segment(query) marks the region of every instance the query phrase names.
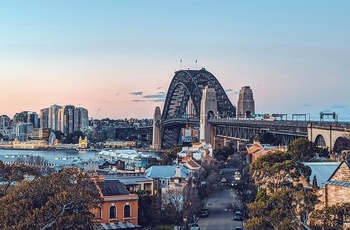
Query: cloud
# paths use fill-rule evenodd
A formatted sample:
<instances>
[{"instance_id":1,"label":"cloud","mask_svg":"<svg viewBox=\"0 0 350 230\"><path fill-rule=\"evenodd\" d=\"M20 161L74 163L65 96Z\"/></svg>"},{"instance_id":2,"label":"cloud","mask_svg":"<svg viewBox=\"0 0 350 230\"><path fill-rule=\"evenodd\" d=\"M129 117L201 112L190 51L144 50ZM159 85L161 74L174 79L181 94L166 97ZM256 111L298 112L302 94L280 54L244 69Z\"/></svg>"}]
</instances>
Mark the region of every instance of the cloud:
<instances>
[{"instance_id":1,"label":"cloud","mask_svg":"<svg viewBox=\"0 0 350 230\"><path fill-rule=\"evenodd\" d=\"M145 100L132 100L132 102L138 102L136 103L141 102L145 102Z\"/></svg>"},{"instance_id":2,"label":"cloud","mask_svg":"<svg viewBox=\"0 0 350 230\"><path fill-rule=\"evenodd\" d=\"M118 94L120 93L115 93L116 96L120 95Z\"/></svg>"},{"instance_id":3,"label":"cloud","mask_svg":"<svg viewBox=\"0 0 350 230\"><path fill-rule=\"evenodd\" d=\"M336 104L334 105L333 106L332 104L331 109L347 109L350 107L348 105L342 104L344 105Z\"/></svg>"},{"instance_id":4,"label":"cloud","mask_svg":"<svg viewBox=\"0 0 350 230\"><path fill-rule=\"evenodd\" d=\"M164 99L156 99L151 101L155 102L164 102L166 100Z\"/></svg>"},{"instance_id":5,"label":"cloud","mask_svg":"<svg viewBox=\"0 0 350 230\"><path fill-rule=\"evenodd\" d=\"M239 92L237 91L233 91L233 89L226 89L225 91L228 95L229 93L232 94L239 94Z\"/></svg>"},{"instance_id":6,"label":"cloud","mask_svg":"<svg viewBox=\"0 0 350 230\"><path fill-rule=\"evenodd\" d=\"M144 93L139 91L137 92L131 92L128 94L135 95L142 95Z\"/></svg>"},{"instance_id":7,"label":"cloud","mask_svg":"<svg viewBox=\"0 0 350 230\"><path fill-rule=\"evenodd\" d=\"M304 107L310 107L310 104L306 103L306 104L301 105Z\"/></svg>"},{"instance_id":8,"label":"cloud","mask_svg":"<svg viewBox=\"0 0 350 230\"><path fill-rule=\"evenodd\" d=\"M166 93L162 92L158 92L158 93L151 95L146 95L142 97L145 98L151 98L149 99L154 98L165 99L166 97Z\"/></svg>"},{"instance_id":9,"label":"cloud","mask_svg":"<svg viewBox=\"0 0 350 230\"><path fill-rule=\"evenodd\" d=\"M157 89L162 89L161 85L160 87L157 87Z\"/></svg>"}]
</instances>

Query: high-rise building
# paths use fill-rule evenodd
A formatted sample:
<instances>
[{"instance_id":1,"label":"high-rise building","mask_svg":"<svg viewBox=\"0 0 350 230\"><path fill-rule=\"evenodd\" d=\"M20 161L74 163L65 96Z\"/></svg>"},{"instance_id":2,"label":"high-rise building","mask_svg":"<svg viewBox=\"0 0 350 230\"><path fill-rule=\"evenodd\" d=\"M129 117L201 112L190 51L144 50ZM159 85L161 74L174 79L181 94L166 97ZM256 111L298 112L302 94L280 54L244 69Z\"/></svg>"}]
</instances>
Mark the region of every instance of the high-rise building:
<instances>
[{"instance_id":1,"label":"high-rise building","mask_svg":"<svg viewBox=\"0 0 350 230\"><path fill-rule=\"evenodd\" d=\"M56 131L57 130L59 130L58 125L58 115L59 109L63 108L62 107L58 105L54 104L48 108L48 128L49 128Z\"/></svg>"},{"instance_id":2,"label":"high-rise building","mask_svg":"<svg viewBox=\"0 0 350 230\"><path fill-rule=\"evenodd\" d=\"M76 131L80 130L89 126L89 123L88 110L82 107L77 107L75 110L74 127L74 131Z\"/></svg>"},{"instance_id":3,"label":"high-rise building","mask_svg":"<svg viewBox=\"0 0 350 230\"><path fill-rule=\"evenodd\" d=\"M36 112L32 112L28 111L27 114L27 123L29 123L33 124L34 129L35 128L39 128L39 123L38 114Z\"/></svg>"},{"instance_id":4,"label":"high-rise building","mask_svg":"<svg viewBox=\"0 0 350 230\"><path fill-rule=\"evenodd\" d=\"M49 117L49 108L43 108L45 109L41 109L40 112L40 127L43 128L49 128L48 124L49 122L48 123Z\"/></svg>"},{"instance_id":5,"label":"high-rise building","mask_svg":"<svg viewBox=\"0 0 350 230\"><path fill-rule=\"evenodd\" d=\"M58 123L59 129L59 130L63 132L66 136L67 135L74 132L74 120L75 106L71 105L66 105L59 109Z\"/></svg>"},{"instance_id":6,"label":"high-rise building","mask_svg":"<svg viewBox=\"0 0 350 230\"><path fill-rule=\"evenodd\" d=\"M251 90L250 86L245 86L241 88L237 105L237 117L240 118L251 118L254 113L255 115L255 106L254 102L252 88Z\"/></svg>"},{"instance_id":7,"label":"high-rise building","mask_svg":"<svg viewBox=\"0 0 350 230\"><path fill-rule=\"evenodd\" d=\"M36 128L39 127L39 123L38 114L35 112L27 111L23 111L19 113L14 114L13 121L15 123L22 123L20 122L26 123L30 123L34 125L32 126Z\"/></svg>"},{"instance_id":8,"label":"high-rise building","mask_svg":"<svg viewBox=\"0 0 350 230\"><path fill-rule=\"evenodd\" d=\"M1 115L0 118L0 128L5 128L10 126L11 119L6 115Z\"/></svg>"}]
</instances>

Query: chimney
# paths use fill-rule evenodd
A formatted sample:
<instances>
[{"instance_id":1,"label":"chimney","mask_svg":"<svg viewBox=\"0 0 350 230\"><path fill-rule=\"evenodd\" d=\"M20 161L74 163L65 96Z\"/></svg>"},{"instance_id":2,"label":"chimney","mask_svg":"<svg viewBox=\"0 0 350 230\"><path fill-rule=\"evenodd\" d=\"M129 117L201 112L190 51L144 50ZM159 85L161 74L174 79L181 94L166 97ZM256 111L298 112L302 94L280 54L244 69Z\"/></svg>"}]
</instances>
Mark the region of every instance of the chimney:
<instances>
[{"instance_id":1,"label":"chimney","mask_svg":"<svg viewBox=\"0 0 350 230\"><path fill-rule=\"evenodd\" d=\"M175 177L177 178L181 178L181 168L178 164L175 169Z\"/></svg>"}]
</instances>

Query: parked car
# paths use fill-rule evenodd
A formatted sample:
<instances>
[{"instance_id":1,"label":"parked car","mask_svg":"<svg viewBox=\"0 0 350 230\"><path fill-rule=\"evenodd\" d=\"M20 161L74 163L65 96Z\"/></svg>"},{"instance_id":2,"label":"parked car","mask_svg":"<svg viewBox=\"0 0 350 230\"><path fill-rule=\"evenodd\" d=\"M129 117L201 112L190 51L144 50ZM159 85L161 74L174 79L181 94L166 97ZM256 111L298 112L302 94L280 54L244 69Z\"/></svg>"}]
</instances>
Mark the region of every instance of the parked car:
<instances>
[{"instance_id":1,"label":"parked car","mask_svg":"<svg viewBox=\"0 0 350 230\"><path fill-rule=\"evenodd\" d=\"M237 211L234 212L233 217L234 220L241 221L243 220L243 216L242 212L237 210Z\"/></svg>"},{"instance_id":2,"label":"parked car","mask_svg":"<svg viewBox=\"0 0 350 230\"><path fill-rule=\"evenodd\" d=\"M208 217L210 213L210 210L208 209L202 209L200 215L202 218Z\"/></svg>"},{"instance_id":3,"label":"parked car","mask_svg":"<svg viewBox=\"0 0 350 230\"><path fill-rule=\"evenodd\" d=\"M192 227L191 225L190 230L200 230L200 228L198 224L192 224Z\"/></svg>"}]
</instances>

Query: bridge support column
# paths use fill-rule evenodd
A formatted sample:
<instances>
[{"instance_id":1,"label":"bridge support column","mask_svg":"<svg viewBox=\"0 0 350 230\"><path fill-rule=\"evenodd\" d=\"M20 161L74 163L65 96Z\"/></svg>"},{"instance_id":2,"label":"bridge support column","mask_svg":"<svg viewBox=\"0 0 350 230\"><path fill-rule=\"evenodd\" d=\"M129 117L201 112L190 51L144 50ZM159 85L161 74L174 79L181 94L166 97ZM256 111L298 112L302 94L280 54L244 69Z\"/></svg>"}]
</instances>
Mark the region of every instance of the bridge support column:
<instances>
[{"instance_id":1,"label":"bridge support column","mask_svg":"<svg viewBox=\"0 0 350 230\"><path fill-rule=\"evenodd\" d=\"M202 96L200 110L200 141L203 142L203 141L209 144L211 142L210 125L207 120L214 118L216 113L217 113L217 107L216 92L214 88L210 88L206 85L202 92Z\"/></svg>"},{"instance_id":2,"label":"bridge support column","mask_svg":"<svg viewBox=\"0 0 350 230\"><path fill-rule=\"evenodd\" d=\"M152 148L155 150L160 150L162 145L161 132L161 127L159 127L158 128L157 123L159 123L161 119L161 115L160 108L157 106L154 113L153 120L153 133Z\"/></svg>"}]
</instances>

